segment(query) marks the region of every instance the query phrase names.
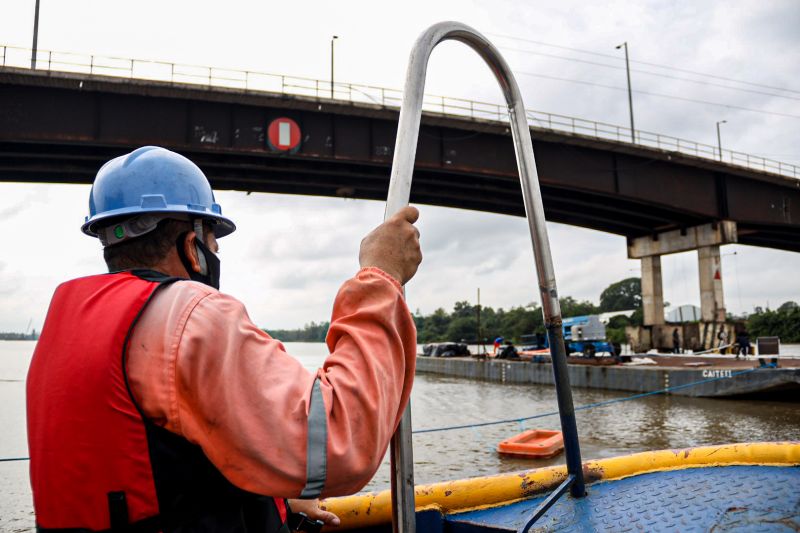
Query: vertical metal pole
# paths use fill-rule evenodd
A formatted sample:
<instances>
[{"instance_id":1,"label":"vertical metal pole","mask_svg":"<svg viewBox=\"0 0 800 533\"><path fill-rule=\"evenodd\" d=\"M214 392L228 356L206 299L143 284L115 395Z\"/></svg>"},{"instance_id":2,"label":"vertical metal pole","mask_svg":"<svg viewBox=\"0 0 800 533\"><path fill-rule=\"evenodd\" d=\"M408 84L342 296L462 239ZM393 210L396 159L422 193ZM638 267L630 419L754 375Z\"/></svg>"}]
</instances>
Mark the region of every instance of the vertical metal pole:
<instances>
[{"instance_id":1,"label":"vertical metal pole","mask_svg":"<svg viewBox=\"0 0 800 533\"><path fill-rule=\"evenodd\" d=\"M38 46L38 36L39 14L40 0L36 0L35 7L35 12L33 32L32 52L31 61L31 69L36 69L36 62Z\"/></svg>"},{"instance_id":2,"label":"vertical metal pole","mask_svg":"<svg viewBox=\"0 0 800 533\"><path fill-rule=\"evenodd\" d=\"M569 380L561 317L546 326L551 353L552 365L561 425L564 441L567 469L568 473L575 475L575 479L570 487L570 494L574 497L583 497L586 493L582 469L582 465L576 419Z\"/></svg>"},{"instance_id":3,"label":"vertical metal pole","mask_svg":"<svg viewBox=\"0 0 800 533\"><path fill-rule=\"evenodd\" d=\"M725 120L722 121L717 121L716 123L716 127L718 140L719 160L721 161L723 160L722 151L721 141L720 128L720 124L728 122Z\"/></svg>"},{"instance_id":4,"label":"vertical metal pole","mask_svg":"<svg viewBox=\"0 0 800 533\"><path fill-rule=\"evenodd\" d=\"M480 293L480 288L477 288L477 333L478 339L483 349L483 346L481 331L481 316ZM482 350L482 354L484 350Z\"/></svg>"},{"instance_id":5,"label":"vertical metal pole","mask_svg":"<svg viewBox=\"0 0 800 533\"><path fill-rule=\"evenodd\" d=\"M629 61L628 46L626 41L622 44L617 46L616 50L624 46L626 67L627 80L628 94L629 103L630 125L632 142L635 143L636 142L635 133L634 118L632 102L632 94Z\"/></svg>"},{"instance_id":6,"label":"vertical metal pole","mask_svg":"<svg viewBox=\"0 0 800 533\"><path fill-rule=\"evenodd\" d=\"M331 39L331 67L330 80L331 78L330 87L330 96L333 100L335 96L334 93L334 42L339 36L333 35Z\"/></svg>"},{"instance_id":7,"label":"vertical metal pole","mask_svg":"<svg viewBox=\"0 0 800 533\"><path fill-rule=\"evenodd\" d=\"M390 447L391 488L393 519L393 533L414 533L416 529L415 503L413 461L413 451L410 400L403 414L399 425L391 440Z\"/></svg>"}]
</instances>

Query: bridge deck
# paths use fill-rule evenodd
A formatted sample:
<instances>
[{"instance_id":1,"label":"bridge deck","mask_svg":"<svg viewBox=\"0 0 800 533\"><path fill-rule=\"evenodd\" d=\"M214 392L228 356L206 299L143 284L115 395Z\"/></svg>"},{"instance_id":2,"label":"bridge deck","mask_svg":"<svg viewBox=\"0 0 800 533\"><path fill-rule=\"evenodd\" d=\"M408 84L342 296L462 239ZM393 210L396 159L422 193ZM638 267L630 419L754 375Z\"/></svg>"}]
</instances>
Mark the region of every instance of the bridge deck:
<instances>
[{"instance_id":1,"label":"bridge deck","mask_svg":"<svg viewBox=\"0 0 800 533\"><path fill-rule=\"evenodd\" d=\"M185 153L203 168L216 188L279 193L320 195L385 200L397 121L397 110L378 105L232 89L88 75L0 68L0 181L89 183L104 161L142 144L159 144ZM547 219L633 237L727 219L737 222L740 243L800 251L800 181L674 151L535 127L531 128ZM429 113L423 117L412 198L414 202L523 216L524 212L512 146L506 126L501 122ZM292 154L271 148L265 138L268 123L282 116L299 123L303 143Z\"/></svg>"}]
</instances>

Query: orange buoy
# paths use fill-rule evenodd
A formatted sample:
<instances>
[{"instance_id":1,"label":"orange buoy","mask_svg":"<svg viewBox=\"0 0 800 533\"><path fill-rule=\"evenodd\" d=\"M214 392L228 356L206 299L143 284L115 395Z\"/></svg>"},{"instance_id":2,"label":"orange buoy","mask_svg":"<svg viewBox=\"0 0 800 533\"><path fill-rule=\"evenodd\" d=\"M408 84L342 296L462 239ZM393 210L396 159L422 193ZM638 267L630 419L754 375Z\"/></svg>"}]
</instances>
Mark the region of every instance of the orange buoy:
<instances>
[{"instance_id":1,"label":"orange buoy","mask_svg":"<svg viewBox=\"0 0 800 533\"><path fill-rule=\"evenodd\" d=\"M564 446L562 432L553 430L532 429L502 441L498 444L497 449L498 453L520 457L531 458L547 458L555 456L563 450Z\"/></svg>"}]
</instances>

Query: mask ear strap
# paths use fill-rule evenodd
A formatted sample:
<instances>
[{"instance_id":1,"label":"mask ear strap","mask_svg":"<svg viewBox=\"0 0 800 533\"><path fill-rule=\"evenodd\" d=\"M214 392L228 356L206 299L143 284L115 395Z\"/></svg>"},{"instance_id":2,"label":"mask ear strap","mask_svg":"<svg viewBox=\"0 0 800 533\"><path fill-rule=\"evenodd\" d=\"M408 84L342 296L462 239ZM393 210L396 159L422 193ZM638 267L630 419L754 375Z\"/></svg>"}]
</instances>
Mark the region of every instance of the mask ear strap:
<instances>
[{"instance_id":1,"label":"mask ear strap","mask_svg":"<svg viewBox=\"0 0 800 533\"><path fill-rule=\"evenodd\" d=\"M187 272L191 278L194 273L192 267L191 263L185 252L184 248L184 244L185 238L188 234L188 232L182 232L178 237L176 241L176 246L177 252L182 263Z\"/></svg>"},{"instance_id":2,"label":"mask ear strap","mask_svg":"<svg viewBox=\"0 0 800 533\"><path fill-rule=\"evenodd\" d=\"M205 276L208 275L208 265L206 260L205 255L197 244L195 244L195 247L200 267L200 274ZM204 243L203 221L199 218L193 219L194 230L198 239Z\"/></svg>"},{"instance_id":3,"label":"mask ear strap","mask_svg":"<svg viewBox=\"0 0 800 533\"><path fill-rule=\"evenodd\" d=\"M198 273L192 269L191 263L184 250L185 237L189 232L184 232L178 238L176 242L177 252L182 263L183 264L190 279L203 283L216 289L219 289L220 268L220 261L200 240L196 241L196 249L198 252L200 260L206 265L207 273Z\"/></svg>"}]
</instances>

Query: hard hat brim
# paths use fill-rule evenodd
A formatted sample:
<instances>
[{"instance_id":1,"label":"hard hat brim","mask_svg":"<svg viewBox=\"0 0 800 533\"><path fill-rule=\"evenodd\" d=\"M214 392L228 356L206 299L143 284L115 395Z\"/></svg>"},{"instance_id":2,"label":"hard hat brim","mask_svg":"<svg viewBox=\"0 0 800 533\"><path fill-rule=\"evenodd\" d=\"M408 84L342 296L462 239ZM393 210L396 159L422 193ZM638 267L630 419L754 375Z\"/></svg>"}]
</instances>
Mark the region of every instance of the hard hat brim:
<instances>
[{"instance_id":1,"label":"hard hat brim","mask_svg":"<svg viewBox=\"0 0 800 533\"><path fill-rule=\"evenodd\" d=\"M213 223L212 228L216 238L223 238L236 230L236 226L232 220L217 213L200 211L184 206L178 205L156 210L148 210L147 213L168 215L172 214L192 218L203 218ZM99 237L97 228L113 224L115 221L139 215L143 213L142 209L137 207L127 207L111 211L107 211L87 219L81 227L81 231L87 235L94 237Z\"/></svg>"}]
</instances>

